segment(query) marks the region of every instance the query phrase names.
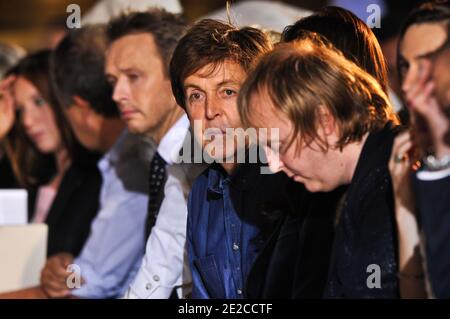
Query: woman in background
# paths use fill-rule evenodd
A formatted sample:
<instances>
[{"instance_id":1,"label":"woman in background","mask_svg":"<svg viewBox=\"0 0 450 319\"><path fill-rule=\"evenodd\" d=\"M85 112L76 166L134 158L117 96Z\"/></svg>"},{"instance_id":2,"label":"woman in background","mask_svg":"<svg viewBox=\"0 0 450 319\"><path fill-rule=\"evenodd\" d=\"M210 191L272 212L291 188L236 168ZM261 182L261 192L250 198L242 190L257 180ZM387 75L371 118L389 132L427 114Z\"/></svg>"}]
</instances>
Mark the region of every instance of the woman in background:
<instances>
[{"instance_id":1,"label":"woman in background","mask_svg":"<svg viewBox=\"0 0 450 319\"><path fill-rule=\"evenodd\" d=\"M450 75L450 1L436 1L423 4L409 15L400 34L398 53L398 69L404 95L411 117L411 129L396 138L389 165L393 183L399 246L399 274L402 298L424 298L428 296L443 298L450 298L450 260L449 256L450 222L449 216L450 206L449 198L450 189ZM417 159L422 160L422 168L416 172L412 166ZM419 228L425 237L425 241L420 239Z\"/></svg>"},{"instance_id":2,"label":"woman in background","mask_svg":"<svg viewBox=\"0 0 450 319\"><path fill-rule=\"evenodd\" d=\"M4 43L0 43L0 120L0 189L15 188L17 184L14 177L10 163L5 153L2 142L3 139L12 126L14 116L13 105L7 98L11 95L9 92L13 78L4 78L5 73L13 66L25 55L25 50L17 46Z\"/></svg>"},{"instance_id":3,"label":"woman in background","mask_svg":"<svg viewBox=\"0 0 450 319\"><path fill-rule=\"evenodd\" d=\"M29 191L29 221L36 223L47 223L49 227L47 256L63 251L69 252L76 256L80 252L89 233L91 221L95 217L98 207L98 201L101 179L96 167L96 156L85 151L76 143L62 112L54 98L50 84L49 67L50 51L41 51L24 58L8 73L11 87L9 99L14 104L16 115L8 117L14 122L10 131L5 139L6 150L11 162L16 178L20 185Z\"/></svg>"}]
</instances>

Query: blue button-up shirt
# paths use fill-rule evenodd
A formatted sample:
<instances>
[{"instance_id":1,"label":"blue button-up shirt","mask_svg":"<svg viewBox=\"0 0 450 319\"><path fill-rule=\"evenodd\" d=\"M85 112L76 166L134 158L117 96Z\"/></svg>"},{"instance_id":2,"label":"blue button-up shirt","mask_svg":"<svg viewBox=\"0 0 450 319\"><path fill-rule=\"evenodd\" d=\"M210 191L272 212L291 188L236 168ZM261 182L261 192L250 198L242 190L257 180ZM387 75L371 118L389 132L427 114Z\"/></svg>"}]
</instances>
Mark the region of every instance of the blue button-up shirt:
<instances>
[{"instance_id":1,"label":"blue button-up shirt","mask_svg":"<svg viewBox=\"0 0 450 319\"><path fill-rule=\"evenodd\" d=\"M81 253L74 261L81 271L81 277L86 281L81 287L72 291L73 295L82 298L112 298L122 296L137 272L144 252L144 227L147 214L148 192L148 163L154 151L151 146L140 137L134 136L125 131L111 149L103 157L98 164L102 175L103 181L100 197L100 209L91 226L91 232Z\"/></svg>"},{"instance_id":2,"label":"blue button-up shirt","mask_svg":"<svg viewBox=\"0 0 450 319\"><path fill-rule=\"evenodd\" d=\"M250 183L244 169L238 174L228 176L220 166L213 165L198 177L189 196L188 207L188 255L193 278L193 285L192 298L244 298L245 292L245 281L253 263L265 242L260 235L259 219L251 216L259 213L255 206L246 199L245 192ZM254 207L250 211L248 207Z\"/></svg>"}]
</instances>

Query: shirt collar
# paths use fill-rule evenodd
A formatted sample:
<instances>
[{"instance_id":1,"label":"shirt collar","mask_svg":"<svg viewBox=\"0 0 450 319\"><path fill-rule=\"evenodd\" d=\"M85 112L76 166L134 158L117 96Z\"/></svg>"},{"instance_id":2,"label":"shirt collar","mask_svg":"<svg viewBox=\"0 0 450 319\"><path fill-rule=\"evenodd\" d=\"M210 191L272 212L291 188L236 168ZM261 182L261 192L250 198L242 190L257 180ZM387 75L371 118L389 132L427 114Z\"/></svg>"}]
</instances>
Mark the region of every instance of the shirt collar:
<instances>
[{"instance_id":1,"label":"shirt collar","mask_svg":"<svg viewBox=\"0 0 450 319\"><path fill-rule=\"evenodd\" d=\"M246 190L257 185L260 174L261 163L243 163L238 165L232 173L231 175L228 175L220 164L215 163L210 166L209 170L208 179L208 183L207 188L209 193L213 193L219 195L223 193L223 185L228 182L238 189L242 191Z\"/></svg>"},{"instance_id":2,"label":"shirt collar","mask_svg":"<svg viewBox=\"0 0 450 319\"><path fill-rule=\"evenodd\" d=\"M176 160L179 156L180 151L182 147L184 140L189 129L190 124L186 114L183 115L169 130L163 137L160 142L157 149L158 152L168 165L172 165Z\"/></svg>"},{"instance_id":3,"label":"shirt collar","mask_svg":"<svg viewBox=\"0 0 450 319\"><path fill-rule=\"evenodd\" d=\"M366 176L377 167L386 167L390 156L394 137L398 132L401 127L391 122L388 122L381 130L369 133L369 134L362 148L361 152L352 180L352 184L361 181L363 183Z\"/></svg>"},{"instance_id":4,"label":"shirt collar","mask_svg":"<svg viewBox=\"0 0 450 319\"><path fill-rule=\"evenodd\" d=\"M208 177L207 188L208 194L222 195L223 193L223 182L226 177L227 177L226 173L222 167L218 164L214 163L216 164L212 164L209 168Z\"/></svg>"}]
</instances>

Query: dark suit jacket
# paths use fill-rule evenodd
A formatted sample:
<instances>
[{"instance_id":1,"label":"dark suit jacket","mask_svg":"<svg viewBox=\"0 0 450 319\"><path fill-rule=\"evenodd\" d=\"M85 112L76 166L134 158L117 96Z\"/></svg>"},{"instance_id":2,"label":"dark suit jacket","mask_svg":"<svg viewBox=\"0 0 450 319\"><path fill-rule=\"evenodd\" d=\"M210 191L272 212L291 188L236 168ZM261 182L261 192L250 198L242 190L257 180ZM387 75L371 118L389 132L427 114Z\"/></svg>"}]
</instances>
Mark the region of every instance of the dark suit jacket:
<instances>
[{"instance_id":1,"label":"dark suit jacket","mask_svg":"<svg viewBox=\"0 0 450 319\"><path fill-rule=\"evenodd\" d=\"M333 192L311 194L303 186L290 180L285 187L285 203L289 203L290 208L284 208L282 216L262 252L258 257L249 275L247 283L247 297L252 298L278 298L282 299L303 298L321 298L323 293L326 282L334 230L334 219L337 206L345 188L340 188Z\"/></svg>"},{"instance_id":2,"label":"dark suit jacket","mask_svg":"<svg viewBox=\"0 0 450 319\"><path fill-rule=\"evenodd\" d=\"M5 154L2 154L4 155L0 157L0 189L4 189L15 188L18 186L15 178L13 172L10 162Z\"/></svg>"},{"instance_id":3,"label":"dark suit jacket","mask_svg":"<svg viewBox=\"0 0 450 319\"><path fill-rule=\"evenodd\" d=\"M397 262L398 258L393 194L388 164L393 142L397 130L389 124L380 131L370 133L364 145L351 183L346 194L339 214L330 266L330 271L325 296L329 298L399 298L397 271ZM380 274L380 288L372 285L376 280L368 277L373 274ZM372 267L379 267L380 272L374 271ZM368 278L371 285L367 284Z\"/></svg>"},{"instance_id":4,"label":"dark suit jacket","mask_svg":"<svg viewBox=\"0 0 450 319\"><path fill-rule=\"evenodd\" d=\"M79 254L90 232L91 223L98 211L100 191L102 181L101 176L95 163L75 163L71 165L64 176L56 196L53 202L45 222L49 228L47 255L49 256L61 252L68 252L76 256ZM29 190L29 217L31 221L33 218L37 189Z\"/></svg>"},{"instance_id":5,"label":"dark suit jacket","mask_svg":"<svg viewBox=\"0 0 450 319\"><path fill-rule=\"evenodd\" d=\"M441 179L426 181L416 179L415 182L417 198L417 205L419 212L420 222L425 238L425 248L428 274L433 294L437 298L450 298L450 201L450 176Z\"/></svg>"}]
</instances>

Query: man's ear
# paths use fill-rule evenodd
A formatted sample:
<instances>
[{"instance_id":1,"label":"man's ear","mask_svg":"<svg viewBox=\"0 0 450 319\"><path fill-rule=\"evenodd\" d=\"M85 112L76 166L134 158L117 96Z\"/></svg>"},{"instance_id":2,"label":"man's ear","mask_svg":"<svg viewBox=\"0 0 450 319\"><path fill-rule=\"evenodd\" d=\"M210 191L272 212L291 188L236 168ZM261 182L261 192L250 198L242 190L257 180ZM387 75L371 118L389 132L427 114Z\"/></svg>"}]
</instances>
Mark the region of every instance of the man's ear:
<instances>
[{"instance_id":1,"label":"man's ear","mask_svg":"<svg viewBox=\"0 0 450 319\"><path fill-rule=\"evenodd\" d=\"M79 111L85 115L87 115L91 112L91 108L89 102L77 95L76 95L72 97L74 103L73 107L77 107Z\"/></svg>"},{"instance_id":2,"label":"man's ear","mask_svg":"<svg viewBox=\"0 0 450 319\"><path fill-rule=\"evenodd\" d=\"M334 133L335 131L335 120L329 109L325 106L323 105L319 105L318 114L318 122L321 127L322 128L325 135L328 136Z\"/></svg>"}]
</instances>

